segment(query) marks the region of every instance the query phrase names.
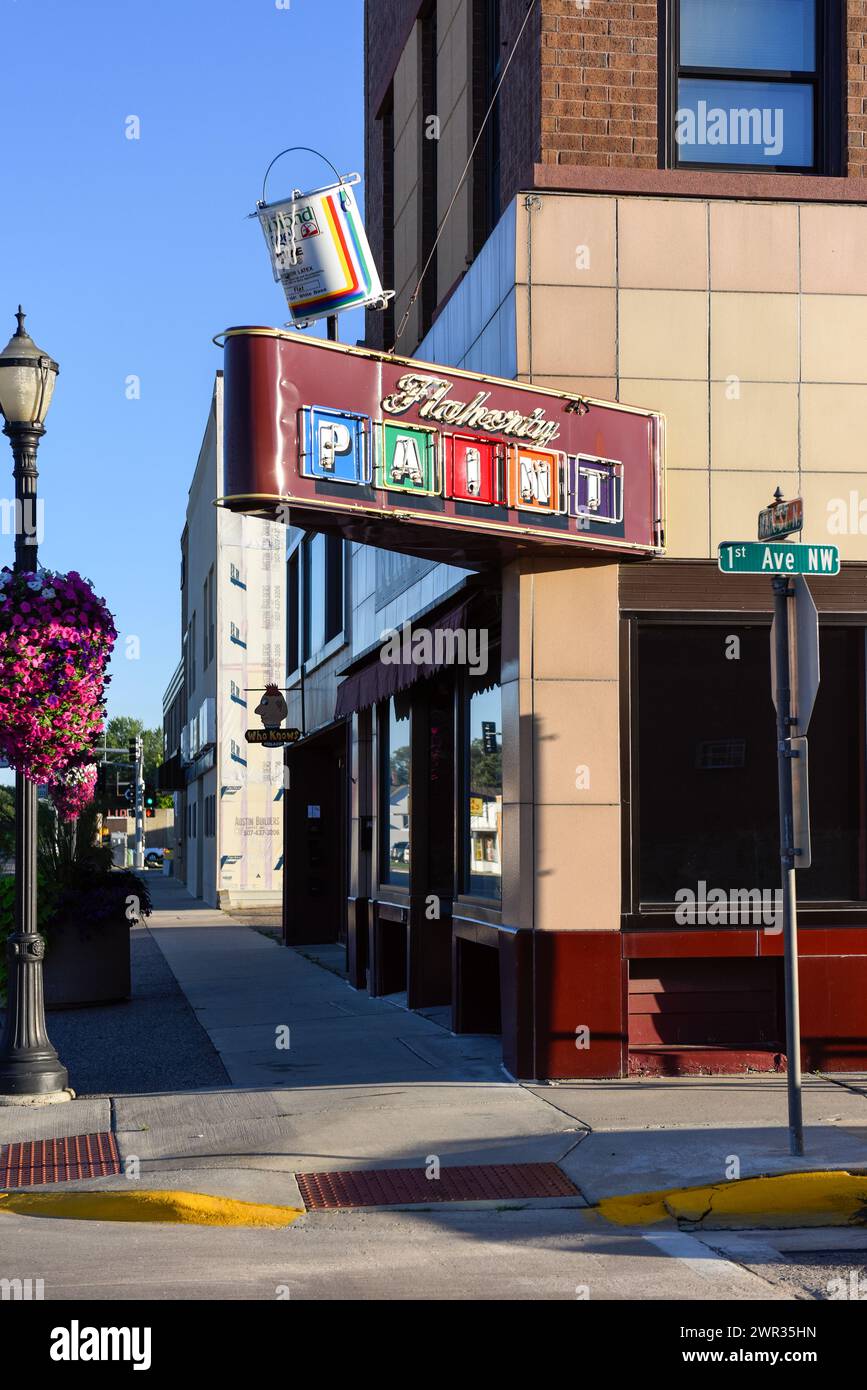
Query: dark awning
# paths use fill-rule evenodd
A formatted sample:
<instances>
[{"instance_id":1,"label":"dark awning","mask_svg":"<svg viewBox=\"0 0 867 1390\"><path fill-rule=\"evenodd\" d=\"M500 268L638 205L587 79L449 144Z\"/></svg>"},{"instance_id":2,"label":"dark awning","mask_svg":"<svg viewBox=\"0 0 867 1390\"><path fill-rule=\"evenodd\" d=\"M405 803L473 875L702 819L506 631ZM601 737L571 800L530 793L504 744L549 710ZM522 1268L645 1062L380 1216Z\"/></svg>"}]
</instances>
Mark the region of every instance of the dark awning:
<instances>
[{"instance_id":1,"label":"dark awning","mask_svg":"<svg viewBox=\"0 0 867 1390\"><path fill-rule=\"evenodd\" d=\"M336 717L341 717L369 707L407 689L419 680L426 679L445 667L456 666L466 669L466 653L454 638L445 635L467 630L467 614L472 602L472 597L465 597L461 602L437 617L421 616L397 629L392 643L383 642L359 670L348 676L337 689ZM499 665L498 633L491 638L487 673L494 681L498 676L489 674L492 661ZM428 660L388 660L390 654L403 657L414 651ZM426 639L421 637L422 632L429 635Z\"/></svg>"},{"instance_id":2,"label":"dark awning","mask_svg":"<svg viewBox=\"0 0 867 1390\"><path fill-rule=\"evenodd\" d=\"M187 784L181 762L179 753L175 753L171 758L167 760L157 768L157 785L160 792L171 792L185 790Z\"/></svg>"}]
</instances>

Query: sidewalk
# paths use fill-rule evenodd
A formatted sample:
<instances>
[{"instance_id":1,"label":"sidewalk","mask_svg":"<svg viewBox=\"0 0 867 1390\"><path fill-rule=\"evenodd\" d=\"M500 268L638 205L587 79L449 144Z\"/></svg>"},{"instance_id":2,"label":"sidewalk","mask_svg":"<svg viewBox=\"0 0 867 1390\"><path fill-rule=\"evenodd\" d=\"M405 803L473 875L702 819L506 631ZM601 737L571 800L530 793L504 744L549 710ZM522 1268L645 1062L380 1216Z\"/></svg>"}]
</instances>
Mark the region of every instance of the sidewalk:
<instances>
[{"instance_id":1,"label":"sidewalk","mask_svg":"<svg viewBox=\"0 0 867 1390\"><path fill-rule=\"evenodd\" d=\"M122 1084L98 1086L112 1097L88 1097L40 1111L0 1110L0 1142L114 1130L122 1159L138 1158L147 1187L188 1190L267 1203L301 1205L295 1173L394 1167L423 1168L435 1154L442 1166L558 1162L590 1204L608 1196L728 1180L736 1159L741 1177L825 1168L867 1168L867 1076L805 1077L806 1157L796 1161L788 1154L785 1077L760 1075L733 1078L637 1079L542 1086L518 1086L501 1070L498 1038L453 1036L435 1020L354 991L339 975L189 897L181 885L150 879L156 909L144 934L181 989L110 1009L49 1016L49 1027L80 1096L87 1083L77 1074L122 1077ZM140 967L151 980L160 979L160 962L137 948ZM92 1189L130 1186L126 1177L67 1184ZM66 1047L75 1032L77 1054L101 1057L100 1067L79 1065ZM154 1090L156 1056L165 1079L161 1090Z\"/></svg>"}]
</instances>

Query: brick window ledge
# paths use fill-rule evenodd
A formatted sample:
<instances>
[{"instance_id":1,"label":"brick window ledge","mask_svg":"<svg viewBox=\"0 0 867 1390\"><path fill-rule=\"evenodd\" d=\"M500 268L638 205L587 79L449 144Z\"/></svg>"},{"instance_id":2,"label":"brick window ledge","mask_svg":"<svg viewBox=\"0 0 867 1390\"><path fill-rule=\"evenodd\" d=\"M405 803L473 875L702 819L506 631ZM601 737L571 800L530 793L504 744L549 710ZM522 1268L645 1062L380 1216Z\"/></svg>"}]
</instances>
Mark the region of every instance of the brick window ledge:
<instances>
[{"instance_id":1,"label":"brick window ledge","mask_svg":"<svg viewBox=\"0 0 867 1390\"><path fill-rule=\"evenodd\" d=\"M652 169L574 165L535 164L533 186L536 191L569 192L676 197L753 199L777 201L867 203L867 177L830 177L809 175Z\"/></svg>"}]
</instances>

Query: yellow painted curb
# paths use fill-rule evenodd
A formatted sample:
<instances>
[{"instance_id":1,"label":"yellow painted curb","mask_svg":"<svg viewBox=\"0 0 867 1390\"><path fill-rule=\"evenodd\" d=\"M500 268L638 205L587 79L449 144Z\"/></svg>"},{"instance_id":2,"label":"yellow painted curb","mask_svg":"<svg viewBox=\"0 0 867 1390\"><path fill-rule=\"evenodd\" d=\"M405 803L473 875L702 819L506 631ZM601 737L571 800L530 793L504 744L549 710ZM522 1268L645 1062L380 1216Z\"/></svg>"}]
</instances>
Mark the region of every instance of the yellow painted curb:
<instances>
[{"instance_id":1,"label":"yellow painted curb","mask_svg":"<svg viewBox=\"0 0 867 1390\"><path fill-rule=\"evenodd\" d=\"M227 1227L281 1227L289 1225L304 1213L304 1209L246 1202L228 1198L183 1191L85 1191L37 1192L0 1191L0 1211L28 1216L78 1220L188 1224Z\"/></svg>"},{"instance_id":2,"label":"yellow painted curb","mask_svg":"<svg viewBox=\"0 0 867 1390\"><path fill-rule=\"evenodd\" d=\"M838 1171L816 1171L736 1180L708 1185L613 1197L601 1200L596 1208L606 1220L618 1225L650 1225L672 1219L692 1222L697 1226L731 1225L746 1218L751 1226L867 1225L867 1174Z\"/></svg>"}]
</instances>

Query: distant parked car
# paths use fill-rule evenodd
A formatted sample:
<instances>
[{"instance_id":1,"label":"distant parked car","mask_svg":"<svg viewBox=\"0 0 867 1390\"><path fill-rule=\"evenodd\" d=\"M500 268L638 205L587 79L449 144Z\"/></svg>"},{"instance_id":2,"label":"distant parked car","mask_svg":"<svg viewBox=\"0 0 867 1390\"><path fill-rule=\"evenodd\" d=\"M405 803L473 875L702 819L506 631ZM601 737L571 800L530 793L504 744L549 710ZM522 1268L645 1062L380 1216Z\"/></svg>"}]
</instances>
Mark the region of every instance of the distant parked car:
<instances>
[{"instance_id":1,"label":"distant parked car","mask_svg":"<svg viewBox=\"0 0 867 1390\"><path fill-rule=\"evenodd\" d=\"M151 868L157 867L161 868L164 861L164 853L162 849L151 849L146 852L144 858L145 866Z\"/></svg>"}]
</instances>

